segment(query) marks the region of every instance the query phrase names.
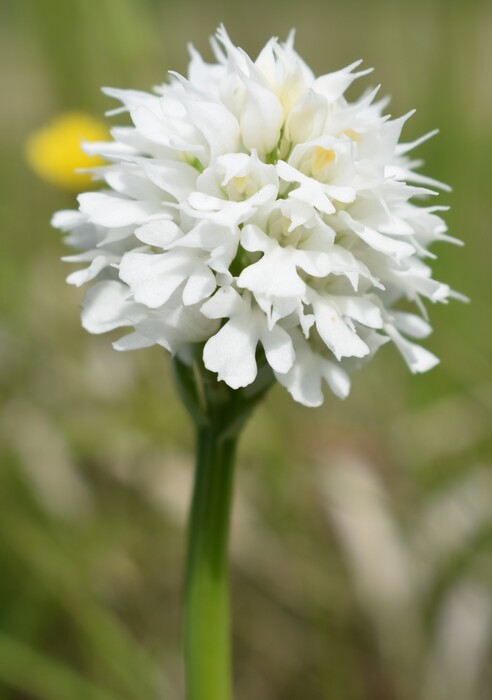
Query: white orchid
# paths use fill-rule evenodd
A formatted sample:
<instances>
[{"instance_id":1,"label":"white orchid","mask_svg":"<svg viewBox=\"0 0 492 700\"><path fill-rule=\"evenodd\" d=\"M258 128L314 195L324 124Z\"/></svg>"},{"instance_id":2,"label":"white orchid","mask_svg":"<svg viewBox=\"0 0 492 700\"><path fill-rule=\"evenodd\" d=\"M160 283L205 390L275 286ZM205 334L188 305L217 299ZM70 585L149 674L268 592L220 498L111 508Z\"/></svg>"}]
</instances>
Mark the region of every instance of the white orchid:
<instances>
[{"instance_id":1,"label":"white orchid","mask_svg":"<svg viewBox=\"0 0 492 700\"><path fill-rule=\"evenodd\" d=\"M193 48L188 78L175 74L153 94L127 90L106 89L107 94L123 102L119 111L129 111L134 126L113 128L113 142L87 144L87 152L104 157L110 163L94 172L107 189L79 195L79 212L59 212L52 223L68 233L66 239L78 252L66 260L88 263L88 267L71 274L68 281L77 285L94 280L83 307L83 326L95 334L125 326L135 329L114 344L120 351L158 344L186 359L191 344L202 348L204 365L233 389L253 384L261 358L297 401L309 406L321 404L324 381L341 398L349 392L348 369L371 357L382 343L393 341L413 373L429 370L438 360L407 337L420 339L431 333L421 299L442 303L458 295L431 277L428 246L436 241L457 241L446 234L446 226L438 213L443 207L416 204L446 186L415 171L420 164L406 154L431 134L407 145L397 143L408 115L392 121L382 113L386 102L375 102L377 89L351 104L343 95L352 82L369 71L356 71L359 62L317 79L294 50L292 36L283 44L272 38L254 62L233 44L222 27L213 42L217 63L207 64ZM416 315L398 309L400 299L417 303Z\"/></svg>"}]
</instances>

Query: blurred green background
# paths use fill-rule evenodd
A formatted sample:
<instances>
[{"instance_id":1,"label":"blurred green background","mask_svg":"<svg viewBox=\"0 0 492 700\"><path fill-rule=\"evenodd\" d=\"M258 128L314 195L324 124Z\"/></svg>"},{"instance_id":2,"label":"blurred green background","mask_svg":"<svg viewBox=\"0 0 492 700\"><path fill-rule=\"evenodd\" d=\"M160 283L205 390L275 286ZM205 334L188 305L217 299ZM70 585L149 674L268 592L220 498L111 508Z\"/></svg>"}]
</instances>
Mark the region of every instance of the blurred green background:
<instances>
[{"instance_id":1,"label":"blurred green background","mask_svg":"<svg viewBox=\"0 0 492 700\"><path fill-rule=\"evenodd\" d=\"M418 107L403 134L408 141L437 126L442 132L417 152L426 159L426 173L452 184L454 192L439 199L453 208L446 216L452 234L466 241L466 247L440 246L435 275L471 297L472 303L430 309L435 332L427 345L443 360L429 375L412 377L393 349L384 347L374 362L354 378L353 392L344 403L329 395L323 409L303 409L277 387L252 420L241 443L232 542L232 567L236 700L487 700L492 688L492 339L491 312L492 4L477 0L259 2L132 0L2 0L0 34L0 462L0 698L8 700L176 700L183 697L180 645L181 594L185 522L192 470L193 430L171 386L168 358L157 348L123 356L112 351L108 337L90 337L80 328L78 312L82 292L64 284L69 268L58 260L66 251L48 222L53 211L73 206L75 198L36 179L25 163L22 149L28 134L67 109L80 109L97 116L115 105L99 92L102 85L146 89L164 80L168 69L186 72L188 40L209 58L208 37L223 20L233 40L254 56L271 35L283 37L296 26L298 51L319 74L361 58L376 70L351 93L378 82L392 96L391 113L396 116Z\"/></svg>"}]
</instances>

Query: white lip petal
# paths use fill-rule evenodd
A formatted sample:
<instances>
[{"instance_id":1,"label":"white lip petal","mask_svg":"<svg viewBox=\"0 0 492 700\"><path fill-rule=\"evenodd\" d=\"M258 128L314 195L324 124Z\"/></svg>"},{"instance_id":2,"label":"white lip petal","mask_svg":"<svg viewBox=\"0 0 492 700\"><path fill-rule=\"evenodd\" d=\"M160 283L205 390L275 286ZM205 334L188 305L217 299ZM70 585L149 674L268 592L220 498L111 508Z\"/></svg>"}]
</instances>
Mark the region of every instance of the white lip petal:
<instances>
[{"instance_id":1,"label":"white lip petal","mask_svg":"<svg viewBox=\"0 0 492 700\"><path fill-rule=\"evenodd\" d=\"M183 236L182 232L176 223L168 219L155 219L144 224L135 230L135 235L139 240L148 245L163 248L167 247Z\"/></svg>"},{"instance_id":2,"label":"white lip petal","mask_svg":"<svg viewBox=\"0 0 492 700\"><path fill-rule=\"evenodd\" d=\"M315 363L310 362L305 358L300 357L291 370L285 374L277 373L276 378L289 392L294 400L308 407L319 407L323 402L323 396L321 376Z\"/></svg>"},{"instance_id":3,"label":"white lip petal","mask_svg":"<svg viewBox=\"0 0 492 700\"><path fill-rule=\"evenodd\" d=\"M264 253L271 250L275 247L275 242L261 229L255 225L245 225L241 234L241 244L247 251L251 252L260 251Z\"/></svg>"},{"instance_id":4,"label":"white lip petal","mask_svg":"<svg viewBox=\"0 0 492 700\"><path fill-rule=\"evenodd\" d=\"M400 312L392 311L392 315L394 319L394 326L400 331L414 338L423 339L429 336L432 332L432 328L428 321L417 315L405 312Z\"/></svg>"},{"instance_id":5,"label":"white lip petal","mask_svg":"<svg viewBox=\"0 0 492 700\"><path fill-rule=\"evenodd\" d=\"M132 332L114 342L113 343L113 349L123 352L151 347L156 344L152 339L144 336L136 332Z\"/></svg>"},{"instance_id":6,"label":"white lip petal","mask_svg":"<svg viewBox=\"0 0 492 700\"><path fill-rule=\"evenodd\" d=\"M354 320L368 327L375 328L383 328L383 319L379 306L369 299L362 297L338 295L331 299L341 314Z\"/></svg>"},{"instance_id":7,"label":"white lip petal","mask_svg":"<svg viewBox=\"0 0 492 700\"><path fill-rule=\"evenodd\" d=\"M330 300L319 295L311 295L311 301L315 318L316 327L322 339L338 360L344 357L354 357L361 358L369 354L370 350L366 344L348 324L343 320L336 307Z\"/></svg>"},{"instance_id":8,"label":"white lip petal","mask_svg":"<svg viewBox=\"0 0 492 700\"><path fill-rule=\"evenodd\" d=\"M219 289L214 296L202 305L201 310L206 317L212 319L218 319L240 314L244 307L244 303L238 292L231 287L224 287Z\"/></svg>"},{"instance_id":9,"label":"white lip petal","mask_svg":"<svg viewBox=\"0 0 492 700\"><path fill-rule=\"evenodd\" d=\"M51 225L56 228L60 229L63 231L68 231L86 222L86 217L82 212L74 210L60 210L54 214L51 220Z\"/></svg>"},{"instance_id":10,"label":"white lip petal","mask_svg":"<svg viewBox=\"0 0 492 700\"><path fill-rule=\"evenodd\" d=\"M133 224L139 224L144 222L151 216L158 212L159 208L155 202L138 201L117 196L117 195L96 192L92 193L86 193L79 195L78 199L80 206L80 211L88 217L88 220L95 224L109 228L115 228L122 227Z\"/></svg>"},{"instance_id":11,"label":"white lip petal","mask_svg":"<svg viewBox=\"0 0 492 700\"><path fill-rule=\"evenodd\" d=\"M238 286L249 290L260 296L264 296L268 298L302 296L306 289L306 285L297 272L296 265L295 251L276 248L257 262L245 268L240 275L237 281Z\"/></svg>"},{"instance_id":12,"label":"white lip petal","mask_svg":"<svg viewBox=\"0 0 492 700\"><path fill-rule=\"evenodd\" d=\"M111 263L115 261L104 255L99 255L93 259L89 267L82 270L79 270L72 273L66 279L67 283L77 286L81 286L96 278L101 271Z\"/></svg>"},{"instance_id":13,"label":"white lip petal","mask_svg":"<svg viewBox=\"0 0 492 700\"><path fill-rule=\"evenodd\" d=\"M210 287L210 278L206 272L204 284L203 262L178 251L171 251L166 253L153 255L144 253L133 253L125 255L122 259L119 270L120 278L127 283L132 291L136 301L147 306L152 310L165 304L180 285L186 281L189 286L188 303L193 303L192 299L198 294L200 290L204 291ZM197 278L196 287L190 280Z\"/></svg>"},{"instance_id":14,"label":"white lip petal","mask_svg":"<svg viewBox=\"0 0 492 700\"><path fill-rule=\"evenodd\" d=\"M183 291L183 303L188 306L198 303L211 295L216 288L216 283L215 276L208 266L205 265L195 270L193 275L188 278Z\"/></svg>"},{"instance_id":15,"label":"white lip petal","mask_svg":"<svg viewBox=\"0 0 492 700\"><path fill-rule=\"evenodd\" d=\"M341 366L329 361L324 361L322 367L322 373L330 388L335 395L342 399L346 398L348 396L350 389L350 379L348 374Z\"/></svg>"},{"instance_id":16,"label":"white lip petal","mask_svg":"<svg viewBox=\"0 0 492 700\"><path fill-rule=\"evenodd\" d=\"M439 359L431 352L419 345L411 342L406 339L393 327L388 323L384 329L393 341L397 348L400 352L412 373L422 373L428 371L434 367L439 363Z\"/></svg>"},{"instance_id":17,"label":"white lip petal","mask_svg":"<svg viewBox=\"0 0 492 700\"><path fill-rule=\"evenodd\" d=\"M321 405L323 400L322 382L326 381L333 392L342 399L348 395L350 388L350 380L346 371L339 365L326 359L320 354L315 352L299 331L295 329L291 332L295 353L295 361L291 368L285 373L276 372L276 378L289 392L296 401L308 407L315 407Z\"/></svg>"},{"instance_id":18,"label":"white lip petal","mask_svg":"<svg viewBox=\"0 0 492 700\"><path fill-rule=\"evenodd\" d=\"M258 337L249 326L242 323L240 318L232 318L223 326L219 332L208 340L204 348L203 356L205 367L211 371L217 373L218 379L226 382L231 388L236 389L247 386L253 382L257 373L257 366L255 356L256 347L258 342Z\"/></svg>"},{"instance_id":19,"label":"white lip petal","mask_svg":"<svg viewBox=\"0 0 492 700\"><path fill-rule=\"evenodd\" d=\"M96 284L88 290L82 305L82 324L85 329L94 334L101 334L120 327L132 325L136 318L140 317L142 312L135 303L129 300L129 291L126 286L116 281L104 281Z\"/></svg>"},{"instance_id":20,"label":"white lip petal","mask_svg":"<svg viewBox=\"0 0 492 700\"><path fill-rule=\"evenodd\" d=\"M289 335L284 329L279 326L275 326L270 330L263 331L260 337L268 362L274 371L279 373L284 374L290 370L293 364L295 357L292 341Z\"/></svg>"}]
</instances>

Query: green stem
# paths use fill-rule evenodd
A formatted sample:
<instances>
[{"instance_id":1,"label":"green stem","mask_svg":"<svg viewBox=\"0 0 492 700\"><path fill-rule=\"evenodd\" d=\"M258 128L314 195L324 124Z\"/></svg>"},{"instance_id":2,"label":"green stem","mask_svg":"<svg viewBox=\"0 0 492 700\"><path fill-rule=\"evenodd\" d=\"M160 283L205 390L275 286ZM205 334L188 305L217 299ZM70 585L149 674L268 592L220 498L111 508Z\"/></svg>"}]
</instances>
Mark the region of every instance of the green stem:
<instances>
[{"instance_id":1,"label":"green stem","mask_svg":"<svg viewBox=\"0 0 492 700\"><path fill-rule=\"evenodd\" d=\"M194 489L190 516L185 595L185 667L187 700L230 700L232 683L229 621L228 544L235 455L238 437L249 416L268 391L274 380L272 371L261 356L255 382L243 389L233 390L203 366L201 347L191 347L186 361L175 355L173 363L174 378L178 392L195 424L197 433L197 458Z\"/></svg>"},{"instance_id":2,"label":"green stem","mask_svg":"<svg viewBox=\"0 0 492 700\"><path fill-rule=\"evenodd\" d=\"M235 435L227 436L212 423L197 425L197 458L194 490L190 517L185 598L185 664L187 700L231 700L231 666L228 568L228 537L233 486L234 462L237 440Z\"/></svg>"}]
</instances>

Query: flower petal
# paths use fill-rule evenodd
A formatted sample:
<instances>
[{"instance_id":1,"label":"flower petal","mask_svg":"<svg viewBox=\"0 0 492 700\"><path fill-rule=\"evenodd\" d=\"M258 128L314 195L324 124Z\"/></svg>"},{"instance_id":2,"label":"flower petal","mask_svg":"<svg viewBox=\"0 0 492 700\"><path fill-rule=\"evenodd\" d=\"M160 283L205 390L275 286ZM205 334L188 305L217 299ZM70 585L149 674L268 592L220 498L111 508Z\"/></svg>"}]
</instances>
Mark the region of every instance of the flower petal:
<instances>
[{"instance_id":1,"label":"flower petal","mask_svg":"<svg viewBox=\"0 0 492 700\"><path fill-rule=\"evenodd\" d=\"M439 359L433 353L422 347L405 339L392 325L386 324L384 329L388 335L393 341L403 357L412 373L422 373L427 371L439 364Z\"/></svg>"},{"instance_id":2,"label":"flower petal","mask_svg":"<svg viewBox=\"0 0 492 700\"><path fill-rule=\"evenodd\" d=\"M134 294L135 300L151 308L156 308L166 303L176 289L190 276L194 269L194 262L188 258L173 251L161 254L130 253L123 256L119 269L120 278L129 285Z\"/></svg>"},{"instance_id":3,"label":"flower petal","mask_svg":"<svg viewBox=\"0 0 492 700\"><path fill-rule=\"evenodd\" d=\"M129 299L129 290L127 286L115 281L103 281L96 284L89 289L82 304L82 326L91 333L96 334L104 333L119 327L132 325L136 319L141 318L142 312L140 307Z\"/></svg>"},{"instance_id":4,"label":"flower petal","mask_svg":"<svg viewBox=\"0 0 492 700\"><path fill-rule=\"evenodd\" d=\"M138 224L143 222L158 211L159 207L155 202L150 202L138 201L121 197L115 194L98 192L80 194L78 198L80 206L80 211L85 214L92 223L107 227L122 227L132 224Z\"/></svg>"},{"instance_id":5,"label":"flower petal","mask_svg":"<svg viewBox=\"0 0 492 700\"><path fill-rule=\"evenodd\" d=\"M341 317L335 306L328 298L310 293L310 300L312 304L315 318L316 326L320 336L326 344L332 351L338 360L344 357L363 357L370 352L369 348L363 340L358 336L356 332L349 327Z\"/></svg>"},{"instance_id":6,"label":"flower petal","mask_svg":"<svg viewBox=\"0 0 492 700\"><path fill-rule=\"evenodd\" d=\"M244 317L233 317L213 336L208 340L204 348L203 357L205 367L218 375L218 379L223 381L234 389L247 386L253 382L257 374L257 367L255 355L258 338L256 330L252 324L244 323Z\"/></svg>"},{"instance_id":7,"label":"flower petal","mask_svg":"<svg viewBox=\"0 0 492 700\"><path fill-rule=\"evenodd\" d=\"M287 332L277 324L270 331L267 327L261 334L260 339L266 354L267 361L274 371L279 373L284 374L290 370L293 364L295 357L294 349L291 338Z\"/></svg>"}]
</instances>

